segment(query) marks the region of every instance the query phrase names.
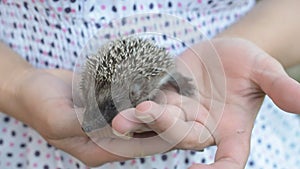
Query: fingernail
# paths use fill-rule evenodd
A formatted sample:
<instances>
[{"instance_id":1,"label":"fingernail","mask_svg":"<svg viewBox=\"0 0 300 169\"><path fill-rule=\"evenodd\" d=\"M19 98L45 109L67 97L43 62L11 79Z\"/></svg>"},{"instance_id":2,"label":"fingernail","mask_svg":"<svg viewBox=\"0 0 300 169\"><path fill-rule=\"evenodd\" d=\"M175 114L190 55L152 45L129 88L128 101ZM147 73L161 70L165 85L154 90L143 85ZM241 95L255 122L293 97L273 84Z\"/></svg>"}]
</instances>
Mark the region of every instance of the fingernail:
<instances>
[{"instance_id":1,"label":"fingernail","mask_svg":"<svg viewBox=\"0 0 300 169\"><path fill-rule=\"evenodd\" d=\"M120 138L127 140L131 140L129 139L133 138L133 133L129 131L124 133L125 134L120 133L117 131L113 129L112 130L113 134Z\"/></svg>"},{"instance_id":2,"label":"fingernail","mask_svg":"<svg viewBox=\"0 0 300 169\"><path fill-rule=\"evenodd\" d=\"M150 123L154 121L153 117L150 115L146 113L150 111L148 110L151 110L152 106L153 106L151 102L143 102L143 103L137 106L136 109L135 116L140 120L146 123Z\"/></svg>"},{"instance_id":3,"label":"fingernail","mask_svg":"<svg viewBox=\"0 0 300 169\"><path fill-rule=\"evenodd\" d=\"M143 122L148 124L153 123L155 119L151 116L149 115L136 115L137 118Z\"/></svg>"},{"instance_id":4,"label":"fingernail","mask_svg":"<svg viewBox=\"0 0 300 169\"><path fill-rule=\"evenodd\" d=\"M147 112L152 108L153 104L149 101L144 101L146 102L143 102L137 105L136 107L136 111L141 113L146 112Z\"/></svg>"}]
</instances>

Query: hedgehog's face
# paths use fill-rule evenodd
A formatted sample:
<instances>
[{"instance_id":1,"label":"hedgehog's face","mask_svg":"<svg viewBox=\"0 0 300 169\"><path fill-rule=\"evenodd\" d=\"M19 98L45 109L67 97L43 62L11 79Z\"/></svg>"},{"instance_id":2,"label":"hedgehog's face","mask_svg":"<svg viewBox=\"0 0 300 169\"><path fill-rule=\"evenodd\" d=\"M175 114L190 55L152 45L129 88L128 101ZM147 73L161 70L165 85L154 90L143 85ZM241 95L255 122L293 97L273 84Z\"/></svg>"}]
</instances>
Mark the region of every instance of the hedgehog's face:
<instances>
[{"instance_id":1,"label":"hedgehog's face","mask_svg":"<svg viewBox=\"0 0 300 169\"><path fill-rule=\"evenodd\" d=\"M138 105L140 103L147 100L153 100L162 86L165 82L163 81L168 78L168 74L166 73L164 73L158 76L154 76L150 78L147 78L143 76L139 76L135 77L129 87L129 97L131 102L134 107Z\"/></svg>"}]
</instances>

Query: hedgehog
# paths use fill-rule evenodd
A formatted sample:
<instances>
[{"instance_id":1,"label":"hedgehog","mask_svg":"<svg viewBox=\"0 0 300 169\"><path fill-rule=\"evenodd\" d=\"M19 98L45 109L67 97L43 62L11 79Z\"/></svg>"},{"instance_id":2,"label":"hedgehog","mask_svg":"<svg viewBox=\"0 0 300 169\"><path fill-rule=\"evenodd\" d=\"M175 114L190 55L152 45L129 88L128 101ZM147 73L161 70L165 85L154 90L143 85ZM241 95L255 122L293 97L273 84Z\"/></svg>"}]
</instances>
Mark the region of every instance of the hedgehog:
<instances>
[{"instance_id":1,"label":"hedgehog","mask_svg":"<svg viewBox=\"0 0 300 169\"><path fill-rule=\"evenodd\" d=\"M85 109L83 114L82 129L86 132L90 132L94 130L99 129L107 125L111 125L112 119L121 111L126 109L135 107L140 103L144 101L150 100L154 101L158 91L168 85L173 87L179 94L186 96L191 96L195 88L192 84L190 78L184 76L175 70L175 60L166 49L157 45L152 40L135 37L122 37L104 44L100 47L96 53L88 56L83 69L81 81L81 92Z\"/></svg>"}]
</instances>

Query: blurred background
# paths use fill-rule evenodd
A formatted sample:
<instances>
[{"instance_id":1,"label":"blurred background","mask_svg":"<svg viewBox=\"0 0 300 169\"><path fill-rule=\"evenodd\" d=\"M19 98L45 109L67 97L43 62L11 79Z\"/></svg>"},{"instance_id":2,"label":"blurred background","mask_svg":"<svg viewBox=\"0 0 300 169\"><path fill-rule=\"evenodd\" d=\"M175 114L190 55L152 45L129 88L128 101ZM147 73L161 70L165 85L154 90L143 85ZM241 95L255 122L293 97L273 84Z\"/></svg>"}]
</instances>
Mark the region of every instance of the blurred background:
<instances>
[{"instance_id":1,"label":"blurred background","mask_svg":"<svg viewBox=\"0 0 300 169\"><path fill-rule=\"evenodd\" d=\"M295 66L291 68L287 69L288 74L298 81L299 83L300 81L300 65L296 66Z\"/></svg>"}]
</instances>

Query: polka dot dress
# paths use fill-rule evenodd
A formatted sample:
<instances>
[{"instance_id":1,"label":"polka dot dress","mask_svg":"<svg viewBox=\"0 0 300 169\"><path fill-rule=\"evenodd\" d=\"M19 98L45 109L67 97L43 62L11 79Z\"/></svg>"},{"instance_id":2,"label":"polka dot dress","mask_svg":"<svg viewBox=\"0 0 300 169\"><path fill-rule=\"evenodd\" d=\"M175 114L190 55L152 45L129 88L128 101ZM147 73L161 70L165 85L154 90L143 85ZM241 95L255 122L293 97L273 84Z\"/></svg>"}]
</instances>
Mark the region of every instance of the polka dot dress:
<instances>
[{"instance_id":1,"label":"polka dot dress","mask_svg":"<svg viewBox=\"0 0 300 169\"><path fill-rule=\"evenodd\" d=\"M117 1L105 0L99 1L53 0L22 0L18 1L8 0L1 0L0 5L0 39L35 67L40 68L59 68L72 70L76 65L76 61L81 51L90 38L100 31L97 38L103 41L130 34L161 31L160 36L152 36L154 40L168 49L172 54L176 55L185 50L188 45L198 42L206 38L211 38L235 22L253 7L255 1L251 0L232 1L228 0L203 0L171 1L164 0L136 1L127 1L123 0ZM251 154L246 168L293 168L300 165L299 158L295 158L300 155L299 141L300 135L299 118L293 115L282 112L267 98L257 119L253 133ZM68 154L50 145L33 129L19 121L0 112L0 169L23 168L56 169L83 169L88 168L79 161ZM147 168L177 169L186 168L194 163L213 163L216 147L209 147L203 152L176 150L163 154L121 162L108 163L98 168ZM188 28L182 26L180 19L187 20L192 26ZM161 14L169 14L179 17L179 19L170 19ZM183 37L181 42L173 41L168 37ZM201 29L202 35L196 34L195 29ZM157 20L161 22L152 22Z\"/></svg>"}]
</instances>

